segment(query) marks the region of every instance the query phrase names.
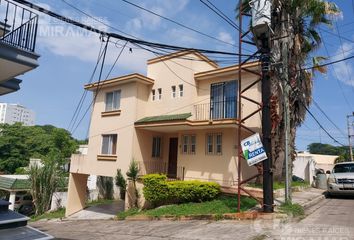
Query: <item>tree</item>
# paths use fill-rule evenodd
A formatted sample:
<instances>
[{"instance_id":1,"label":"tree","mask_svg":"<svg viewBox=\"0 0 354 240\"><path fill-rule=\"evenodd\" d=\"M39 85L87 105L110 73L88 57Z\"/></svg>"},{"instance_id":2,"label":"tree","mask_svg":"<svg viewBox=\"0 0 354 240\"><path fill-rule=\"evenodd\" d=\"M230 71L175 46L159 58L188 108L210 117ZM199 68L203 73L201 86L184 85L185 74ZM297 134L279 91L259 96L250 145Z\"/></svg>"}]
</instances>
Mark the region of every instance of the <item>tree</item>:
<instances>
[{"instance_id":1,"label":"tree","mask_svg":"<svg viewBox=\"0 0 354 240\"><path fill-rule=\"evenodd\" d=\"M31 166L29 170L29 178L31 186L31 193L33 197L33 202L35 206L36 211L36 215L40 215L44 213L49 210L53 194L59 186L61 181L63 181L62 176L58 168L58 164L54 160L48 161L41 167L37 165Z\"/></svg>"},{"instance_id":2,"label":"tree","mask_svg":"<svg viewBox=\"0 0 354 240\"><path fill-rule=\"evenodd\" d=\"M307 108L309 107L312 97L312 83L315 71L325 73L326 69L320 66L320 61L325 58L312 55L321 43L321 39L320 35L317 31L320 25L330 26L332 21L330 17L339 13L338 7L333 3L323 0L272 0L272 26L273 35L272 48L271 52L273 61L277 63L282 63L280 67L275 67L271 81L272 89L271 105L272 125L272 152L275 171L274 176L276 180L281 180L284 175L282 171L284 163L285 122L283 118L285 109L290 110L290 131L291 159L295 160L295 144L296 130L304 120ZM311 71L303 69L306 61L311 59L315 68ZM250 13L250 0L242 0L243 8ZM288 88L289 93L284 102L284 85Z\"/></svg>"},{"instance_id":3,"label":"tree","mask_svg":"<svg viewBox=\"0 0 354 240\"><path fill-rule=\"evenodd\" d=\"M123 201L125 199L125 195L127 186L126 180L123 175L121 171L121 169L117 169L117 171L115 179L115 183L117 187L119 187L120 193L120 197Z\"/></svg>"},{"instance_id":4,"label":"tree","mask_svg":"<svg viewBox=\"0 0 354 240\"><path fill-rule=\"evenodd\" d=\"M70 133L67 131L50 125L40 126L23 126L20 122L12 125L6 124L1 124L0 127L1 131L0 144L0 172L8 173L10 174L15 173L16 169L28 166L30 158L39 158L43 160L48 159L54 159L60 165L66 164L67 160L76 149L78 145L77 140L71 137Z\"/></svg>"},{"instance_id":5,"label":"tree","mask_svg":"<svg viewBox=\"0 0 354 240\"><path fill-rule=\"evenodd\" d=\"M137 162L133 159L130 164L129 167L129 168L126 174L128 178L128 180L132 181L135 195L135 199L134 203L135 207L138 207L139 197L139 193L137 188L136 183L138 179L139 171L139 166Z\"/></svg>"}]
</instances>

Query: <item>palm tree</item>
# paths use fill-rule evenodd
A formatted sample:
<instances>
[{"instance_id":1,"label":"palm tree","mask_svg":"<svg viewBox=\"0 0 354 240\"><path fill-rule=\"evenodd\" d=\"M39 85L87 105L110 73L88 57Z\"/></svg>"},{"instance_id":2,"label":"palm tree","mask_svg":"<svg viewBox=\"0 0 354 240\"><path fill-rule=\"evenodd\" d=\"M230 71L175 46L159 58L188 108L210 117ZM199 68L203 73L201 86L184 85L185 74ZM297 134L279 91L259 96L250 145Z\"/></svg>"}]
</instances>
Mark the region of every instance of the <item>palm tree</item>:
<instances>
[{"instance_id":1,"label":"palm tree","mask_svg":"<svg viewBox=\"0 0 354 240\"><path fill-rule=\"evenodd\" d=\"M283 91L285 86L290 88L288 99L289 105L284 105L290 112L290 129L291 159L295 160L295 144L296 130L304 121L307 109L311 103L314 72L326 73L326 69L319 66L323 57L314 56L315 52L321 44L321 38L318 29L320 25L330 26L335 15L339 14L339 9L334 3L323 0L272 0L272 29L274 33L272 43L271 50L273 61L283 65L279 68L274 68L274 73L272 79L272 88L271 107L273 127L272 132L272 152L275 171L274 176L276 180L281 180L283 175L282 171L284 162L285 125L283 120L284 104ZM243 8L244 12L250 13L251 9L249 4L251 0L242 0ZM308 60L312 60L312 64L316 67L311 70L306 70L302 68Z\"/></svg>"}]
</instances>

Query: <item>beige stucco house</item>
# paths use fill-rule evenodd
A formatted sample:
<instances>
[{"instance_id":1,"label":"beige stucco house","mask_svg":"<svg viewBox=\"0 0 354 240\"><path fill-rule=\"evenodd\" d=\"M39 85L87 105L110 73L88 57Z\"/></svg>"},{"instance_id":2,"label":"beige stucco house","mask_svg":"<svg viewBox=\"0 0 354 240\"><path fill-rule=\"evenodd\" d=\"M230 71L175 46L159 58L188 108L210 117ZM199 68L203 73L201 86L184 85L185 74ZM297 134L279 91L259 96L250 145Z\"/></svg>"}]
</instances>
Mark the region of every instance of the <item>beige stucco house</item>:
<instances>
[{"instance_id":1,"label":"beige stucco house","mask_svg":"<svg viewBox=\"0 0 354 240\"><path fill-rule=\"evenodd\" d=\"M246 98L261 102L261 88L260 83L252 84L256 76L243 71L241 87L237 80L239 65L219 67L216 63L197 51L183 51L148 60L147 65L147 77L137 73L87 85L84 88L90 91L96 96L92 114L87 155L73 155L71 159L67 213L69 215L82 209L85 201L87 176L91 175L114 176L118 167L125 174L132 159L139 161L140 174L157 173L166 173L170 178L187 179L196 179L204 181L214 181L224 186L232 186L237 184L237 156L238 106L238 89L248 88ZM261 119L259 114L252 116L243 124L256 132L261 132ZM255 111L257 107L249 101L242 101L242 115L246 115ZM257 171L249 167L245 162L242 166L242 177L246 178ZM248 68L259 72L259 64L255 62L246 64ZM246 137L252 134L246 130L242 130L241 136Z\"/></svg>"}]
</instances>

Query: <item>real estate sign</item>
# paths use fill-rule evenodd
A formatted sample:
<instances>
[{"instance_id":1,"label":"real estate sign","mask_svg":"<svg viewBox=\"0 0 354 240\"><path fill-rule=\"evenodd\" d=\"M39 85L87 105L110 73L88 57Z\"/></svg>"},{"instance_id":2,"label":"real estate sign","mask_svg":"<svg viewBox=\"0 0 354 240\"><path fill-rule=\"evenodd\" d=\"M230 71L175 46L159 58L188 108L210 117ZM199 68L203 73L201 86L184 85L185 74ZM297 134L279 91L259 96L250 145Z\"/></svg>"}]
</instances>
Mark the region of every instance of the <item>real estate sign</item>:
<instances>
[{"instance_id":1,"label":"real estate sign","mask_svg":"<svg viewBox=\"0 0 354 240\"><path fill-rule=\"evenodd\" d=\"M244 156L249 166L251 166L264 160L267 159L267 156L262 143L261 140L260 135L257 133L241 141L241 145L243 153Z\"/></svg>"}]
</instances>

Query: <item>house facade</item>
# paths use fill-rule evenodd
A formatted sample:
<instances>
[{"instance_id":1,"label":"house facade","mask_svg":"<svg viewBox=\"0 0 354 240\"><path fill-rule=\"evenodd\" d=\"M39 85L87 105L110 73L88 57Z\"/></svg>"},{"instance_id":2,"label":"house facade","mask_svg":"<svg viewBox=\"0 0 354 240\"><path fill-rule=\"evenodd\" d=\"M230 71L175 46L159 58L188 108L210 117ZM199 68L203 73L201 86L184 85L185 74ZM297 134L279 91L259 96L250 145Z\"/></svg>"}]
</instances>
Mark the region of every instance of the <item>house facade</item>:
<instances>
[{"instance_id":1,"label":"house facade","mask_svg":"<svg viewBox=\"0 0 354 240\"><path fill-rule=\"evenodd\" d=\"M72 155L70 172L67 215L77 212L84 207L87 177L91 175L108 176L115 176L117 169L121 169L123 173L127 172L129 164L133 160L138 162L141 175L152 173L164 173L170 178L189 180L214 181L223 186L233 186L237 184L238 126L239 122L238 109L238 90L248 88L246 97L255 101L261 102L261 87L259 83L253 84L255 76L247 72L242 72L242 84L237 80L239 65L220 67L214 62L197 51L183 51L148 60L147 65L147 76L132 74L115 78L97 83L90 84L85 86L87 90L92 91L95 101L92 112L87 155L77 154ZM257 132L261 132L261 119L259 115L254 115L242 124ZM247 101L243 101L241 113L245 116L255 111L257 106ZM242 179L255 174L256 169L248 167L245 162L242 166ZM259 63L247 63L247 67L255 71L259 71ZM242 138L249 136L250 132L245 129L240 133Z\"/></svg>"}]
</instances>

